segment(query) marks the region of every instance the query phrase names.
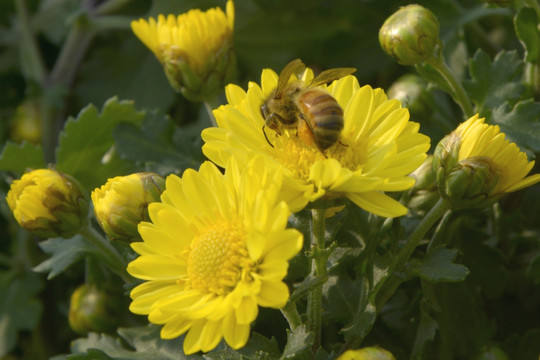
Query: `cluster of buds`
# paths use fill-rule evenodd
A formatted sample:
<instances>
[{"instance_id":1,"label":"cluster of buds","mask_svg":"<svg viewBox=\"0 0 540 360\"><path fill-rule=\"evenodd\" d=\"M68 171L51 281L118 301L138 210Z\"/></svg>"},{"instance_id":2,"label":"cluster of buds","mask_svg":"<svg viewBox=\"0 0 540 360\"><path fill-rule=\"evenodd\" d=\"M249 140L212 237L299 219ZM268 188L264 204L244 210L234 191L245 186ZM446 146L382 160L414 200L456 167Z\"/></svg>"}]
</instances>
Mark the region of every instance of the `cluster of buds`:
<instances>
[{"instance_id":1,"label":"cluster of buds","mask_svg":"<svg viewBox=\"0 0 540 360\"><path fill-rule=\"evenodd\" d=\"M88 201L76 180L68 175L52 169L40 169L26 172L21 179L13 181L7 196L7 202L19 225L40 238L59 237L69 238L76 234L87 221Z\"/></svg>"},{"instance_id":2,"label":"cluster of buds","mask_svg":"<svg viewBox=\"0 0 540 360\"><path fill-rule=\"evenodd\" d=\"M137 227L139 222L144 221L149 221L148 210L148 204L159 201L162 193L165 187L165 180L160 176L154 173L148 172L143 172L109 179L106 184L94 190L91 195L96 218L99 224L104 231L111 239L129 241L129 242L140 239Z\"/></svg>"}]
</instances>

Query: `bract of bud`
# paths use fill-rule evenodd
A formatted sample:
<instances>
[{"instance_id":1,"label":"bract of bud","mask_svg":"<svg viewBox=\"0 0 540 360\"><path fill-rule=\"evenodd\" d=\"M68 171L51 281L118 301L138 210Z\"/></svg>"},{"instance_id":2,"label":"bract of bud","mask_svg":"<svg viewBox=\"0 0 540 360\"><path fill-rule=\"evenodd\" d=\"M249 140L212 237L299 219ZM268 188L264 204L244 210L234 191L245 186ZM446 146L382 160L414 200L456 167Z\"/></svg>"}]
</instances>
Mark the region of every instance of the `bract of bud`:
<instances>
[{"instance_id":1,"label":"bract of bud","mask_svg":"<svg viewBox=\"0 0 540 360\"><path fill-rule=\"evenodd\" d=\"M349 350L345 352L336 359L338 360L395 360L395 357L388 351L379 347L375 346L373 347L368 347L356 350Z\"/></svg>"},{"instance_id":2,"label":"bract of bud","mask_svg":"<svg viewBox=\"0 0 540 360\"><path fill-rule=\"evenodd\" d=\"M388 18L385 21L379 31L379 42L385 52L395 58L398 63L402 65L413 65L421 63L429 59L434 56L435 47L439 44L439 24L435 15L428 9L419 5L414 4L402 7Z\"/></svg>"},{"instance_id":3,"label":"bract of bud","mask_svg":"<svg viewBox=\"0 0 540 360\"><path fill-rule=\"evenodd\" d=\"M118 314L121 309L121 305L119 297L99 288L95 285L83 284L76 289L71 296L68 317L70 327L76 332L83 335L91 331L98 332L109 332L115 329L118 325Z\"/></svg>"},{"instance_id":4,"label":"bract of bud","mask_svg":"<svg viewBox=\"0 0 540 360\"><path fill-rule=\"evenodd\" d=\"M228 0L226 14L220 8L213 8L203 12L198 9L193 9L184 14L176 16L172 15L159 15L157 21L151 17L148 21L141 19L132 22L131 26L134 33L156 56L163 66L166 76L174 90L181 93L190 101L205 101L213 98L229 83L233 81L236 75L236 56L233 49L234 7L232 0Z\"/></svg>"},{"instance_id":5,"label":"bract of bud","mask_svg":"<svg viewBox=\"0 0 540 360\"><path fill-rule=\"evenodd\" d=\"M38 169L26 173L18 180L14 180L7 195L7 202L17 221L21 226L40 238L54 237L58 236L68 238L76 234L87 221L88 205L88 200L75 179L68 175L52 169Z\"/></svg>"},{"instance_id":6,"label":"bract of bud","mask_svg":"<svg viewBox=\"0 0 540 360\"><path fill-rule=\"evenodd\" d=\"M440 171L437 178L441 195L450 202L453 209L465 208L481 208L489 206L498 200L501 196L491 193L498 183L500 179L500 175L488 158L482 157L470 158L459 161L459 163L447 172Z\"/></svg>"},{"instance_id":7,"label":"bract of bud","mask_svg":"<svg viewBox=\"0 0 540 360\"><path fill-rule=\"evenodd\" d=\"M121 240L130 241L141 240L137 228L140 221L149 221L148 210L148 205L152 202L160 201L160 197L165 187L165 180L157 174L149 172L143 172L109 179L106 184L94 190L91 195L92 201L94 205L94 210L97 221L106 234L113 240Z\"/></svg>"}]
</instances>

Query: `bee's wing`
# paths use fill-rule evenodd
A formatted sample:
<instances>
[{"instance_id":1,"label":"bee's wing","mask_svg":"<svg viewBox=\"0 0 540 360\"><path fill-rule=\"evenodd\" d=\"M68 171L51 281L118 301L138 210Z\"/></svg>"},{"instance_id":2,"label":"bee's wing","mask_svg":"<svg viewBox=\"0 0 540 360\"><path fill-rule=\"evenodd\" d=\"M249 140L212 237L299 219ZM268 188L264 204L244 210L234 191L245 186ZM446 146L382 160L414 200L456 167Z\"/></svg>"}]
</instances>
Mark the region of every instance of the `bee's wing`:
<instances>
[{"instance_id":1,"label":"bee's wing","mask_svg":"<svg viewBox=\"0 0 540 360\"><path fill-rule=\"evenodd\" d=\"M305 69L305 65L303 63L300 59L295 59L286 65L281 72L279 76L275 94L274 98L279 99L287 86L290 77L294 74L299 74Z\"/></svg>"},{"instance_id":2,"label":"bee's wing","mask_svg":"<svg viewBox=\"0 0 540 360\"><path fill-rule=\"evenodd\" d=\"M325 84L330 83L345 76L350 75L356 72L356 68L337 68L333 69L329 69L322 72L313 79L307 87L313 87Z\"/></svg>"}]
</instances>

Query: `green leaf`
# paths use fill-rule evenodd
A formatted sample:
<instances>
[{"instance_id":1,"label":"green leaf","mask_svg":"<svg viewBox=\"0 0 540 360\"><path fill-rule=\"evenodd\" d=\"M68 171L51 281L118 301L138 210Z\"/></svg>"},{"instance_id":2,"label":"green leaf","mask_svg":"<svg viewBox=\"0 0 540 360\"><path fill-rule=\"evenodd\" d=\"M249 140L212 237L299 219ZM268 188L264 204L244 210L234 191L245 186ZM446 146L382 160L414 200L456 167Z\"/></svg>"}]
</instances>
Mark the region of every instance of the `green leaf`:
<instances>
[{"instance_id":1,"label":"green leaf","mask_svg":"<svg viewBox=\"0 0 540 360\"><path fill-rule=\"evenodd\" d=\"M32 269L38 272L48 272L47 279L51 279L64 271L86 255L97 251L84 237L77 235L70 239L58 238L51 238L39 243L40 248L47 254L52 256Z\"/></svg>"},{"instance_id":2,"label":"green leaf","mask_svg":"<svg viewBox=\"0 0 540 360\"><path fill-rule=\"evenodd\" d=\"M526 88L522 82L523 64L516 51L501 52L496 55L492 62L490 58L484 51L478 50L470 62L470 70L471 80L464 83L471 99L476 105L476 111L483 116L488 116L491 110L507 102L512 103L520 99Z\"/></svg>"},{"instance_id":3,"label":"green leaf","mask_svg":"<svg viewBox=\"0 0 540 360\"><path fill-rule=\"evenodd\" d=\"M13 172L20 174L24 173L26 169L37 169L46 167L43 152L40 146L25 142L19 145L11 142L7 142L0 155L0 170Z\"/></svg>"},{"instance_id":4,"label":"green leaf","mask_svg":"<svg viewBox=\"0 0 540 360\"><path fill-rule=\"evenodd\" d=\"M280 355L280 351L277 342L274 338L269 339L257 333L252 333L248 342L246 345L238 350L233 350L227 346L225 349L217 349L208 353L203 356L205 360L268 360L279 359Z\"/></svg>"},{"instance_id":5,"label":"green leaf","mask_svg":"<svg viewBox=\"0 0 540 360\"><path fill-rule=\"evenodd\" d=\"M313 333L307 331L306 326L304 324L292 330L287 330L287 343L283 353L280 359L294 359L300 356L305 351L311 348L314 338Z\"/></svg>"},{"instance_id":6,"label":"green leaf","mask_svg":"<svg viewBox=\"0 0 540 360\"><path fill-rule=\"evenodd\" d=\"M535 284L540 284L540 255L538 255L531 261L527 274L530 278L531 277Z\"/></svg>"},{"instance_id":7,"label":"green leaf","mask_svg":"<svg viewBox=\"0 0 540 360\"><path fill-rule=\"evenodd\" d=\"M515 17L514 22L516 33L522 44L525 49L525 60L530 63L536 63L540 55L540 32L538 29L538 18L535 10L529 7L522 7Z\"/></svg>"},{"instance_id":8,"label":"green leaf","mask_svg":"<svg viewBox=\"0 0 540 360\"><path fill-rule=\"evenodd\" d=\"M114 130L116 149L121 157L140 164L145 164L148 169L164 175L173 172L178 173L187 168L198 168L203 159L200 144L197 144L190 132L176 126L169 117L157 111L147 112L141 126L123 124ZM200 138L199 133L195 137Z\"/></svg>"},{"instance_id":9,"label":"green leaf","mask_svg":"<svg viewBox=\"0 0 540 360\"><path fill-rule=\"evenodd\" d=\"M536 153L540 152L540 103L529 99L517 103L512 107L508 104L504 104L496 108L492 114L492 123L500 126L501 131L505 133L509 140L515 142L522 150L529 149Z\"/></svg>"},{"instance_id":10,"label":"green leaf","mask_svg":"<svg viewBox=\"0 0 540 360\"><path fill-rule=\"evenodd\" d=\"M72 354L66 357L70 360L88 360L92 359L121 360L139 359L144 360L202 360L203 358L198 355L193 355L187 356L182 353L182 339L166 340L161 339L159 335L160 327L151 325L143 327L119 328L118 333L122 339L120 339L104 334L91 333L85 338L78 339L72 342L71 349ZM123 346L124 342L127 346Z\"/></svg>"},{"instance_id":11,"label":"green leaf","mask_svg":"<svg viewBox=\"0 0 540 360\"><path fill-rule=\"evenodd\" d=\"M438 324L429 314L428 304L422 303L421 308L420 321L417 330L412 352L411 359L420 359L425 345L434 339L438 328Z\"/></svg>"},{"instance_id":12,"label":"green leaf","mask_svg":"<svg viewBox=\"0 0 540 360\"><path fill-rule=\"evenodd\" d=\"M77 119L69 118L59 139L59 145L56 151L56 165L57 169L73 176L85 186L87 190L92 190L106 182L108 178L124 174L131 171L129 164L114 156L112 130L121 123L139 124L142 120L145 114L136 110L132 102L126 101L120 101L116 98L110 98L103 107L100 114L93 104L86 107L78 114Z\"/></svg>"},{"instance_id":13,"label":"green leaf","mask_svg":"<svg viewBox=\"0 0 540 360\"><path fill-rule=\"evenodd\" d=\"M12 350L16 346L18 332L24 330L32 330L37 324L42 311L42 304L35 297L37 293L43 288L43 282L36 274L28 273L15 274L12 272L1 272L0 278L0 357L4 356Z\"/></svg>"},{"instance_id":14,"label":"green leaf","mask_svg":"<svg viewBox=\"0 0 540 360\"><path fill-rule=\"evenodd\" d=\"M463 281L469 273L468 269L463 265L454 263L457 256L457 250L453 249L447 249L442 246L434 248L430 251L415 272L423 279L433 283L442 282L456 282Z\"/></svg>"}]
</instances>

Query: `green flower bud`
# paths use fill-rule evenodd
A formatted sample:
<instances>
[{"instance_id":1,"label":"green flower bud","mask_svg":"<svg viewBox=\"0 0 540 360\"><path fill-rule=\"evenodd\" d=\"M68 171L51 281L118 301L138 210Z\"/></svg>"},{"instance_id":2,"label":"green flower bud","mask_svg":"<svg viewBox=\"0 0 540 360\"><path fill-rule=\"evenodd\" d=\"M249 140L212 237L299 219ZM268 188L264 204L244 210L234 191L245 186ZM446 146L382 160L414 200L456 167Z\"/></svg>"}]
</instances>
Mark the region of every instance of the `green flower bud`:
<instances>
[{"instance_id":1,"label":"green flower bud","mask_svg":"<svg viewBox=\"0 0 540 360\"><path fill-rule=\"evenodd\" d=\"M118 326L119 318L118 314L121 309L120 297L97 287L98 286L83 284L77 288L71 296L68 317L70 327L76 332L83 335L91 331L98 332L109 332L113 330Z\"/></svg>"},{"instance_id":2,"label":"green flower bud","mask_svg":"<svg viewBox=\"0 0 540 360\"><path fill-rule=\"evenodd\" d=\"M436 174L432 167L433 156L428 156L421 166L416 169L411 175L416 181L414 186L410 191L410 199L408 203L408 207L421 214L425 213L433 207L439 198L439 194L436 181Z\"/></svg>"},{"instance_id":3,"label":"green flower bud","mask_svg":"<svg viewBox=\"0 0 540 360\"><path fill-rule=\"evenodd\" d=\"M27 141L34 144L39 144L41 141L42 132L41 131L41 113L37 101L26 101L17 107L14 114L11 129L11 139L19 144L23 141Z\"/></svg>"},{"instance_id":4,"label":"green flower bud","mask_svg":"<svg viewBox=\"0 0 540 360\"><path fill-rule=\"evenodd\" d=\"M7 195L7 202L16 219L20 226L28 230L37 236L43 238L60 236L67 238L71 237L77 233L81 227L87 220L88 202L76 180L68 175L52 169L38 169L26 173L18 180L14 180Z\"/></svg>"},{"instance_id":5,"label":"green flower bud","mask_svg":"<svg viewBox=\"0 0 540 360\"><path fill-rule=\"evenodd\" d=\"M149 221L148 208L149 203L160 201L160 196L165 187L165 180L160 176L154 173L147 172L145 173L137 173L126 176L120 176L108 180L106 184L101 187L94 190L91 195L96 218L101 227L108 236L112 239L119 240L132 241L141 240L137 228L140 221Z\"/></svg>"},{"instance_id":6,"label":"green flower bud","mask_svg":"<svg viewBox=\"0 0 540 360\"><path fill-rule=\"evenodd\" d=\"M408 108L412 116L410 117L427 118L431 112L434 101L432 94L427 90L428 84L423 78L415 74L405 74L396 80L390 87L387 92L388 98L396 99L400 101L403 107Z\"/></svg>"},{"instance_id":7,"label":"green flower bud","mask_svg":"<svg viewBox=\"0 0 540 360\"><path fill-rule=\"evenodd\" d=\"M354 350L349 350L347 351L337 358L337 360L395 360L395 357L391 353L386 350L379 347L367 347L362 349Z\"/></svg>"},{"instance_id":8,"label":"green flower bud","mask_svg":"<svg viewBox=\"0 0 540 360\"><path fill-rule=\"evenodd\" d=\"M402 65L413 65L421 63L433 57L436 45L440 43L439 36L439 24L435 15L429 10L419 5L414 4L402 7L387 19L379 30L379 41L384 51L388 54L395 58L398 63Z\"/></svg>"},{"instance_id":9,"label":"green flower bud","mask_svg":"<svg viewBox=\"0 0 540 360\"><path fill-rule=\"evenodd\" d=\"M236 58L233 48L234 10L233 2L228 0L226 13L217 7L204 12L197 9L193 9L184 14L176 16L172 15L159 15L157 21L151 17L148 21L142 19L132 22L131 26L134 33L156 56L163 66L166 75L173 89L181 93L190 101L203 101L213 99L229 83L233 81L236 75Z\"/></svg>"}]
</instances>

